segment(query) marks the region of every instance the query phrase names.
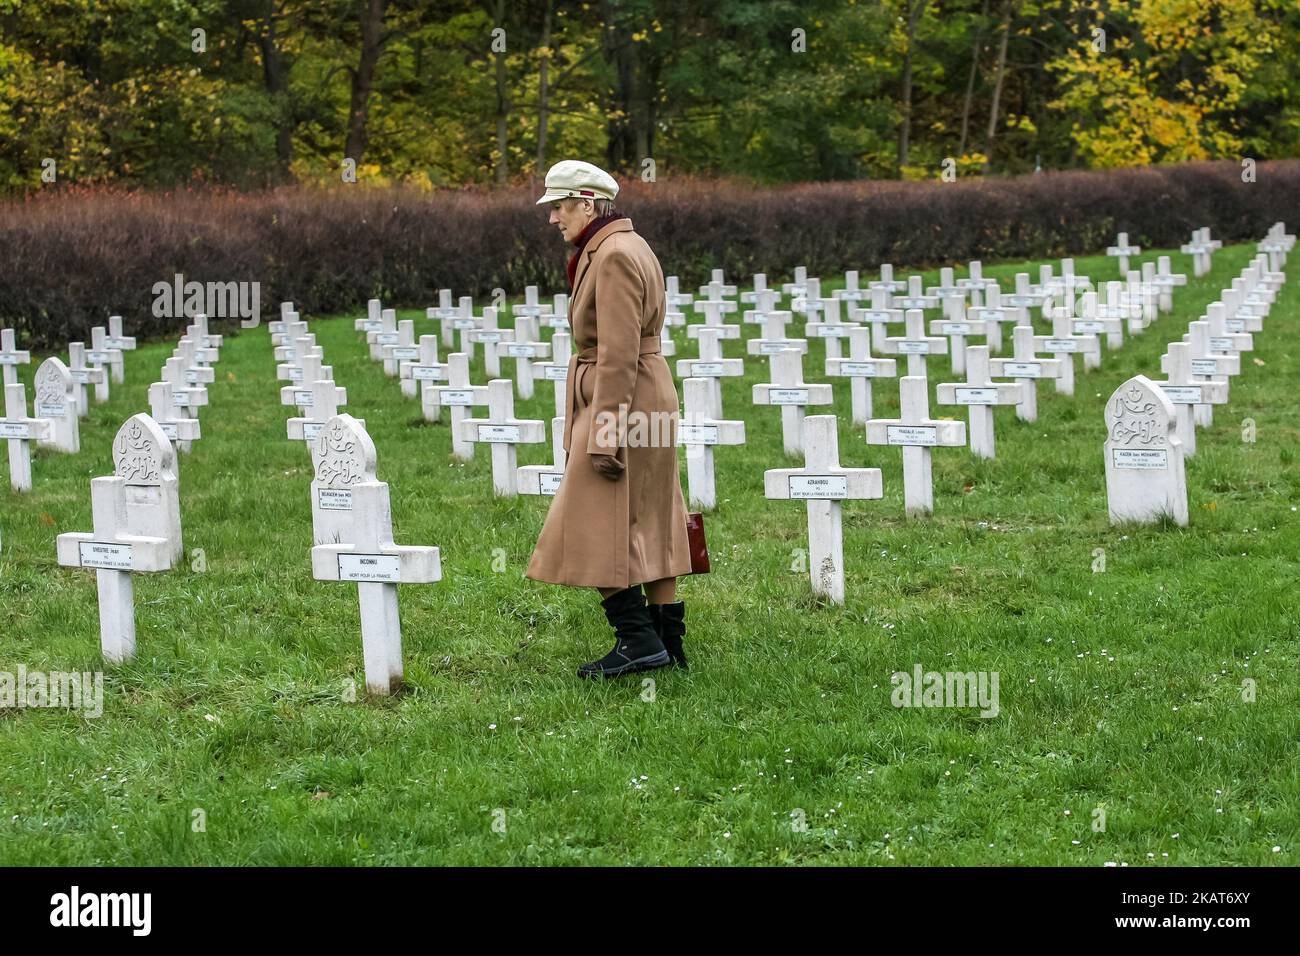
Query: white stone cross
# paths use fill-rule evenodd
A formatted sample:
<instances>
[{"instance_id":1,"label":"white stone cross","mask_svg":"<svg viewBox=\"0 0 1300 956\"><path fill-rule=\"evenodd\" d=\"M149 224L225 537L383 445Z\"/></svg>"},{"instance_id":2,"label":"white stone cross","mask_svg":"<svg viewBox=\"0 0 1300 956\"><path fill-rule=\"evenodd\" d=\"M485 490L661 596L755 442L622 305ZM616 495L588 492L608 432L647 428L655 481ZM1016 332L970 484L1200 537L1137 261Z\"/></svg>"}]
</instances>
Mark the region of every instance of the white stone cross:
<instances>
[{"instance_id":1,"label":"white stone cross","mask_svg":"<svg viewBox=\"0 0 1300 956\"><path fill-rule=\"evenodd\" d=\"M454 341L451 323L453 319L457 314L457 310L452 301L452 294L451 289L439 289L438 296L439 306L426 308L426 318L437 321L442 343L445 347L451 347Z\"/></svg>"},{"instance_id":2,"label":"white stone cross","mask_svg":"<svg viewBox=\"0 0 1300 956\"><path fill-rule=\"evenodd\" d=\"M380 329L366 332L366 338L369 348L370 357L374 361L383 363L384 374L388 375L390 362L384 359L384 350L386 346L400 344L400 335L398 329L398 322L395 309L382 309L380 313ZM396 365L392 363L392 375L396 376Z\"/></svg>"},{"instance_id":3,"label":"white stone cross","mask_svg":"<svg viewBox=\"0 0 1300 956\"><path fill-rule=\"evenodd\" d=\"M101 647L104 658L110 665L129 660L135 656L136 641L132 573L162 572L173 568L183 553L177 479L174 468L175 454L165 435L149 416L137 413L122 426L113 443L114 475L91 479L93 532L59 534L55 543L59 565L95 569L97 582Z\"/></svg>"},{"instance_id":4,"label":"white stone cross","mask_svg":"<svg viewBox=\"0 0 1300 956\"><path fill-rule=\"evenodd\" d=\"M878 351L884 352L882 344L888 333L888 324L893 323L901 323L905 321L905 310L891 308L891 293L874 283L869 295L869 305L864 308L851 309L849 315L854 322L865 322L870 324L872 346Z\"/></svg>"},{"instance_id":5,"label":"white stone cross","mask_svg":"<svg viewBox=\"0 0 1300 956\"><path fill-rule=\"evenodd\" d=\"M515 340L515 330L499 328L497 310L493 307L484 307L478 327L473 329L466 329L462 337L462 351L466 351L472 359L474 354L473 343L484 343L485 363L485 372L491 380L500 376L500 354L497 348L498 344Z\"/></svg>"},{"instance_id":6,"label":"white stone cross","mask_svg":"<svg viewBox=\"0 0 1300 956\"><path fill-rule=\"evenodd\" d=\"M768 286L766 273L754 273L752 280L752 290L741 293L740 300L744 303L753 303L757 309L763 310L774 308L781 297L781 291Z\"/></svg>"},{"instance_id":7,"label":"white stone cross","mask_svg":"<svg viewBox=\"0 0 1300 956\"><path fill-rule=\"evenodd\" d=\"M806 440L805 467L796 469L771 469L764 472L765 497L769 499L804 500L807 504L810 579L814 593L826 597L835 604L844 604L845 595L842 526L842 502L846 500L870 500L883 498L882 472L877 468L845 468L839 464L836 415L816 415L805 418Z\"/></svg>"},{"instance_id":8,"label":"white stone cross","mask_svg":"<svg viewBox=\"0 0 1300 956\"><path fill-rule=\"evenodd\" d=\"M1017 325L1026 324L1032 325L1032 309L1042 308L1047 297L1043 292L1034 288L1030 283L1030 277L1028 273L1017 273L1015 277L1015 290L1012 294L1001 297L1002 304L1024 311L1017 318Z\"/></svg>"},{"instance_id":9,"label":"white stone cross","mask_svg":"<svg viewBox=\"0 0 1300 956\"><path fill-rule=\"evenodd\" d=\"M697 339L700 353L697 358L684 358L676 361L677 375L683 379L691 377L709 380L708 390L710 395L709 417L720 419L722 415L722 396L720 378L725 377L739 377L744 375L744 360L737 358L731 359L723 357L721 340L724 336L720 327L701 327Z\"/></svg>"},{"instance_id":10,"label":"white stone cross","mask_svg":"<svg viewBox=\"0 0 1300 956\"><path fill-rule=\"evenodd\" d=\"M331 380L317 380L310 383L302 383L282 389L282 403L296 405L308 411L304 416L287 419L287 437L291 440L305 441L310 445L316 440L326 423L340 414L338 408L347 404L347 390ZM353 419L358 422L364 429L364 420ZM286 391L298 393L286 395Z\"/></svg>"},{"instance_id":11,"label":"white stone cross","mask_svg":"<svg viewBox=\"0 0 1300 956\"><path fill-rule=\"evenodd\" d=\"M1034 329L1028 324L1013 328L1013 354L1011 358L990 358L990 373L996 377L1018 379L1022 390L1022 399L1016 406L1017 417L1026 422L1037 421L1037 380L1041 378L1057 378L1062 372L1063 360L1055 358L1041 358L1036 353L1036 341Z\"/></svg>"},{"instance_id":12,"label":"white stone cross","mask_svg":"<svg viewBox=\"0 0 1300 956\"><path fill-rule=\"evenodd\" d=\"M1108 400L1105 415L1107 438L1104 447L1107 494L1110 522L1115 525L1123 522L1152 523L1166 515L1183 527L1189 521L1187 493L1182 442L1175 432L1175 410L1170 401L1151 380L1140 374L1123 383Z\"/></svg>"},{"instance_id":13,"label":"white stone cross","mask_svg":"<svg viewBox=\"0 0 1300 956\"><path fill-rule=\"evenodd\" d=\"M319 378L332 378L332 366L323 366L323 348L315 343L315 337L311 334L305 334L288 344L276 347L275 354L277 362L277 379L294 383L309 382ZM329 374L319 374L314 377L305 375L304 368L309 359L313 360L322 373L328 370Z\"/></svg>"},{"instance_id":14,"label":"white stone cross","mask_svg":"<svg viewBox=\"0 0 1300 956\"><path fill-rule=\"evenodd\" d=\"M782 292L793 297L805 295L807 290L807 270L805 266L794 266L793 273L793 282L782 284Z\"/></svg>"},{"instance_id":15,"label":"white stone cross","mask_svg":"<svg viewBox=\"0 0 1300 956\"><path fill-rule=\"evenodd\" d=\"M354 320L354 328L368 335L375 332L383 330L382 305L380 300L372 298L367 303L367 317Z\"/></svg>"},{"instance_id":16,"label":"white stone cross","mask_svg":"<svg viewBox=\"0 0 1300 956\"><path fill-rule=\"evenodd\" d=\"M1176 433L1182 443L1184 455L1193 456L1196 451L1196 427L1194 419L1194 407L1201 405L1225 404L1229 397L1229 385L1225 382L1208 381L1193 374L1191 346L1184 342L1175 342L1170 344L1161 364L1167 375L1167 380L1154 382L1176 410Z\"/></svg>"},{"instance_id":17,"label":"white stone cross","mask_svg":"<svg viewBox=\"0 0 1300 956\"><path fill-rule=\"evenodd\" d=\"M150 416L163 432L175 448L189 450L193 441L201 438L201 429L199 420L187 416L186 412L175 405L173 387L167 382L157 382L150 385L148 392L148 399L150 407ZM175 467L179 475L179 457L175 457Z\"/></svg>"},{"instance_id":18,"label":"white stone cross","mask_svg":"<svg viewBox=\"0 0 1300 956\"><path fill-rule=\"evenodd\" d=\"M728 297L734 298L738 292L736 286L726 284L723 269L713 269L711 281L706 285L699 287L699 295L705 299L718 300Z\"/></svg>"},{"instance_id":19,"label":"white stone cross","mask_svg":"<svg viewBox=\"0 0 1300 956\"><path fill-rule=\"evenodd\" d=\"M1173 307L1173 288L1180 286L1185 286L1187 281L1186 275L1181 273L1173 273L1171 265L1171 260L1169 256L1158 256L1156 264L1155 274L1152 281L1159 291L1158 296L1158 307L1160 311L1167 312L1171 311Z\"/></svg>"},{"instance_id":20,"label":"white stone cross","mask_svg":"<svg viewBox=\"0 0 1300 956\"><path fill-rule=\"evenodd\" d=\"M841 357L841 339L847 339L851 330L854 326L841 320L840 309L841 298L836 296L817 299L819 307L818 313L819 317L816 321L808 321L805 325L805 335L823 340L826 348L826 359L837 359Z\"/></svg>"},{"instance_id":21,"label":"white stone cross","mask_svg":"<svg viewBox=\"0 0 1300 956\"><path fill-rule=\"evenodd\" d=\"M1206 309L1205 320L1208 324L1207 341L1209 349L1213 352L1228 354L1253 351L1253 335L1248 332L1230 330L1228 324L1228 308L1224 301L1210 303Z\"/></svg>"},{"instance_id":22,"label":"white stone cross","mask_svg":"<svg viewBox=\"0 0 1300 956\"><path fill-rule=\"evenodd\" d=\"M1141 252L1140 246L1130 246L1127 232L1118 232L1116 245L1107 247L1106 252L1107 256L1118 258L1119 275L1127 275L1129 268L1129 256L1138 256Z\"/></svg>"},{"instance_id":23,"label":"white stone cross","mask_svg":"<svg viewBox=\"0 0 1300 956\"><path fill-rule=\"evenodd\" d=\"M97 385L99 381L107 376L106 370L89 366L86 361L84 344L80 342L69 342L69 369L76 387L79 418L88 417L89 402L87 390L88 386Z\"/></svg>"},{"instance_id":24,"label":"white stone cross","mask_svg":"<svg viewBox=\"0 0 1300 956\"><path fill-rule=\"evenodd\" d=\"M1190 242L1180 246L1180 252L1193 256L1194 275L1198 277L1203 276L1211 270L1211 258L1214 251L1221 247L1222 242L1210 239L1210 230L1208 226L1194 231Z\"/></svg>"},{"instance_id":25,"label":"white stone cross","mask_svg":"<svg viewBox=\"0 0 1300 956\"><path fill-rule=\"evenodd\" d=\"M571 352L571 336L568 332L556 331L552 336L550 343L549 361L532 362L532 374L535 379L540 379L552 382L556 416L563 417L566 413L566 384Z\"/></svg>"},{"instance_id":26,"label":"white stone cross","mask_svg":"<svg viewBox=\"0 0 1300 956\"><path fill-rule=\"evenodd\" d=\"M964 306L968 296L968 288L956 282L954 276L954 271L952 267L941 267L939 285L930 287L926 291L928 295L937 298L940 306L945 306L948 300L960 300L963 306L960 314L964 315ZM954 315L958 313L950 313L947 307L943 309L946 315Z\"/></svg>"},{"instance_id":27,"label":"white stone cross","mask_svg":"<svg viewBox=\"0 0 1300 956\"><path fill-rule=\"evenodd\" d=\"M1231 377L1240 374L1240 352L1218 352L1211 347L1209 321L1199 320L1189 323L1188 332L1182 340L1190 345L1190 363L1192 374L1209 381L1228 383ZM1193 416L1198 426L1209 427L1212 423L1213 406L1207 402L1194 406ZM1168 372L1168 352L1161 361L1162 371Z\"/></svg>"},{"instance_id":28,"label":"white stone cross","mask_svg":"<svg viewBox=\"0 0 1300 956\"><path fill-rule=\"evenodd\" d=\"M546 442L545 425L541 420L524 420L515 418L513 386L509 379L493 379L487 384L489 416L484 419L465 419L456 425L460 440L471 443L485 443L491 446L494 493L498 496L513 497L518 494L517 445Z\"/></svg>"},{"instance_id":29,"label":"white stone cross","mask_svg":"<svg viewBox=\"0 0 1300 956\"><path fill-rule=\"evenodd\" d=\"M995 280L984 278L982 274L982 261L973 259L969 263L969 276L956 280L955 285L965 291L973 307L984 303L984 297L990 287L996 288Z\"/></svg>"},{"instance_id":30,"label":"white stone cross","mask_svg":"<svg viewBox=\"0 0 1300 956\"><path fill-rule=\"evenodd\" d=\"M435 422L441 420L441 405L437 403L435 396L427 394L430 383L447 381L447 365L438 361L438 335L421 335L415 348L417 356L413 359L400 361L399 370L403 394L420 397L423 417L427 421Z\"/></svg>"},{"instance_id":31,"label":"white stone cross","mask_svg":"<svg viewBox=\"0 0 1300 956\"><path fill-rule=\"evenodd\" d=\"M105 347L120 352L137 350L137 341L135 337L130 337L123 334L123 320L121 315L109 315L108 320L108 334L104 341ZM123 357L119 354L118 359L112 365L112 382L121 384L124 380L124 364Z\"/></svg>"},{"instance_id":32,"label":"white stone cross","mask_svg":"<svg viewBox=\"0 0 1300 956\"><path fill-rule=\"evenodd\" d=\"M1089 291L1082 294L1079 300L1080 316L1071 320L1070 326L1072 334L1099 336L1105 334L1108 348L1112 350L1118 349L1123 344L1124 324L1120 317L1103 313L1096 291ZM1099 350L1092 361L1096 364L1089 365L1091 353L1085 352L1085 368L1101 366Z\"/></svg>"},{"instance_id":33,"label":"white stone cross","mask_svg":"<svg viewBox=\"0 0 1300 956\"><path fill-rule=\"evenodd\" d=\"M867 422L866 443L872 445L902 446L905 512L908 516L931 514L933 510L932 447L960 447L966 445L966 427L965 422L929 419L928 383L925 376L907 376L900 379L900 419L874 419Z\"/></svg>"},{"instance_id":34,"label":"white stone cross","mask_svg":"<svg viewBox=\"0 0 1300 956\"><path fill-rule=\"evenodd\" d=\"M404 674L397 584L431 584L441 579L440 551L437 547L395 545L393 541L389 486L375 477L376 453L364 426L349 415L338 415L327 421L312 446L313 472L313 508L318 506L318 495L327 490L335 493L330 503L339 508L339 523L346 525L342 541L314 544L311 550L312 573L315 580L357 583L366 685L371 694L388 695L400 687Z\"/></svg>"},{"instance_id":35,"label":"white stone cross","mask_svg":"<svg viewBox=\"0 0 1300 956\"><path fill-rule=\"evenodd\" d=\"M562 417L556 417L551 419L552 453L553 464L519 466L518 471L518 493L524 495L554 496L557 492L566 467L566 455L563 445L563 434L566 420Z\"/></svg>"},{"instance_id":36,"label":"white stone cross","mask_svg":"<svg viewBox=\"0 0 1300 956\"><path fill-rule=\"evenodd\" d=\"M786 323L791 319L791 312L775 310L763 314L760 336L749 339L746 343L747 353L753 355L773 355L792 348L802 354L808 351L807 339L786 337Z\"/></svg>"},{"instance_id":37,"label":"white stone cross","mask_svg":"<svg viewBox=\"0 0 1300 956\"><path fill-rule=\"evenodd\" d=\"M985 322L967 315L964 297L948 295L942 297L944 318L930 321L930 335L946 336L949 341L948 351L951 357L951 366L954 374L965 374L966 342L967 337L975 335L988 337L988 328Z\"/></svg>"},{"instance_id":38,"label":"white stone cross","mask_svg":"<svg viewBox=\"0 0 1300 956\"><path fill-rule=\"evenodd\" d=\"M679 277L672 275L665 278L665 301L668 306L677 306L689 304L693 301L694 295L680 291Z\"/></svg>"},{"instance_id":39,"label":"white stone cross","mask_svg":"<svg viewBox=\"0 0 1300 956\"><path fill-rule=\"evenodd\" d=\"M272 335L272 344L279 344L276 337L285 331L285 323L290 320L297 320L298 316L292 301L281 301L280 306L280 319L268 322L268 332Z\"/></svg>"},{"instance_id":40,"label":"white stone cross","mask_svg":"<svg viewBox=\"0 0 1300 956\"><path fill-rule=\"evenodd\" d=\"M511 339L498 344L496 348L500 358L515 359L515 385L518 396L523 399L533 398L534 391L533 360L549 357L550 345L541 339L537 318L523 315L516 318L514 331Z\"/></svg>"},{"instance_id":41,"label":"white stone cross","mask_svg":"<svg viewBox=\"0 0 1300 956\"><path fill-rule=\"evenodd\" d=\"M17 365L31 363L31 356L29 351L16 349L14 329L2 329L0 333L0 368L3 372L3 385L18 383Z\"/></svg>"},{"instance_id":42,"label":"white stone cross","mask_svg":"<svg viewBox=\"0 0 1300 956\"><path fill-rule=\"evenodd\" d=\"M35 418L48 420L50 424L49 435L39 443L64 453L76 453L80 450L77 390L70 371L58 357L50 357L39 365L34 380Z\"/></svg>"},{"instance_id":43,"label":"white stone cross","mask_svg":"<svg viewBox=\"0 0 1300 956\"><path fill-rule=\"evenodd\" d=\"M718 445L740 445L745 443L745 423L741 421L719 419L712 414L712 397L709 386L718 380L692 377L686 378L683 384L685 409L684 418L677 426L677 445L686 447L688 486L688 499L691 506L710 511L716 504L716 491L713 448Z\"/></svg>"},{"instance_id":44,"label":"white stone cross","mask_svg":"<svg viewBox=\"0 0 1300 956\"><path fill-rule=\"evenodd\" d=\"M743 310L742 321L747 324L761 325L767 314L778 309L780 294L776 289L765 289L753 294L752 302L755 308ZM788 310L784 315L791 316Z\"/></svg>"},{"instance_id":45,"label":"white stone cross","mask_svg":"<svg viewBox=\"0 0 1300 956\"><path fill-rule=\"evenodd\" d=\"M980 280L985 283L980 290L983 300L983 304L970 306L967 310L968 319L982 322L987 344L992 352L999 353L1003 350L1003 323L1019 324L1023 310L1003 302L999 285L993 280Z\"/></svg>"},{"instance_id":46,"label":"white stone cross","mask_svg":"<svg viewBox=\"0 0 1300 956\"><path fill-rule=\"evenodd\" d=\"M568 293L556 293L553 298L553 303L551 307L544 310L538 318L541 326L567 332L570 328L568 317Z\"/></svg>"},{"instance_id":47,"label":"white stone cross","mask_svg":"<svg viewBox=\"0 0 1300 956\"><path fill-rule=\"evenodd\" d=\"M446 364L446 384L426 386L423 396L424 403L432 401L441 406L450 408L450 426L452 441L453 457L461 461L469 461L474 456L474 444L461 437L461 423L469 418L472 406L486 406L489 400L488 387L471 385L469 365L470 356L463 352L455 352L448 356Z\"/></svg>"},{"instance_id":48,"label":"white stone cross","mask_svg":"<svg viewBox=\"0 0 1300 956\"><path fill-rule=\"evenodd\" d=\"M887 336L877 343L878 350L887 355L906 355L908 359L908 375L926 377L926 356L933 354L946 354L948 350L948 338L941 336L925 336L924 312L919 309L908 309L905 314L905 327L903 336Z\"/></svg>"},{"instance_id":49,"label":"white stone cross","mask_svg":"<svg viewBox=\"0 0 1300 956\"><path fill-rule=\"evenodd\" d=\"M872 357L871 352L871 330L864 326L851 327L849 336L850 354L848 358L827 358L825 369L827 377L842 377L850 379L852 418L853 426L864 425L873 415L872 379L882 377L892 378L897 376L897 365L895 359Z\"/></svg>"},{"instance_id":50,"label":"white stone cross","mask_svg":"<svg viewBox=\"0 0 1300 956\"><path fill-rule=\"evenodd\" d=\"M705 320L703 324L687 324L687 338L697 338L701 328L717 328L723 330L720 334L723 338L736 339L742 338L739 324L729 324L724 322L724 314L737 312L736 301L713 299L711 300L698 300L693 303L695 313L704 315Z\"/></svg>"},{"instance_id":51,"label":"white stone cross","mask_svg":"<svg viewBox=\"0 0 1300 956\"><path fill-rule=\"evenodd\" d=\"M95 383L95 403L104 403L110 399L110 367L121 360L122 352L105 347L103 343L107 338L107 330L102 327L93 327L91 331L91 347L85 351L85 360L91 367L100 369L105 372L104 376Z\"/></svg>"},{"instance_id":52,"label":"white stone cross","mask_svg":"<svg viewBox=\"0 0 1300 956\"><path fill-rule=\"evenodd\" d=\"M873 291L878 289L885 292L891 296L896 292L900 292L906 290L908 286L907 282L895 279L892 264L885 263L880 266L880 278L869 284L868 288Z\"/></svg>"},{"instance_id":53,"label":"white stone cross","mask_svg":"<svg viewBox=\"0 0 1300 956\"><path fill-rule=\"evenodd\" d=\"M525 300L523 304L516 305L511 308L511 313L516 318L522 316L538 319L547 308L539 302L539 291L537 285L527 285L524 290L524 296Z\"/></svg>"},{"instance_id":54,"label":"white stone cross","mask_svg":"<svg viewBox=\"0 0 1300 956\"><path fill-rule=\"evenodd\" d=\"M854 308L856 303L869 296L869 291L859 287L859 272L855 270L845 270L845 282L843 288L836 290L832 293L835 297L847 303L850 309Z\"/></svg>"},{"instance_id":55,"label":"white stone cross","mask_svg":"<svg viewBox=\"0 0 1300 956\"><path fill-rule=\"evenodd\" d=\"M196 338L200 349L211 350L211 357L210 362L214 364L219 360L219 350L223 343L223 336L209 333L208 316L204 313L197 313L192 324L188 326L186 334Z\"/></svg>"},{"instance_id":56,"label":"white stone cross","mask_svg":"<svg viewBox=\"0 0 1300 956\"><path fill-rule=\"evenodd\" d=\"M5 401L5 417L0 419L0 439L7 440L9 468L12 488L16 491L30 491L32 487L31 464L31 443L49 439L52 425L48 419L27 417L25 386L21 383L4 385Z\"/></svg>"},{"instance_id":57,"label":"white stone cross","mask_svg":"<svg viewBox=\"0 0 1300 956\"><path fill-rule=\"evenodd\" d=\"M914 275L909 277L907 284L907 291L893 300L894 307L901 308L905 310L921 310L938 308L940 300L937 296L923 294L923 280L921 276Z\"/></svg>"},{"instance_id":58,"label":"white stone cross","mask_svg":"<svg viewBox=\"0 0 1300 956\"><path fill-rule=\"evenodd\" d=\"M752 388L752 402L756 405L780 406L782 410L783 442L786 455L797 456L804 453L802 426L807 406L831 404L833 400L832 385L804 383L803 377L802 354L794 348L771 354L773 383L755 384Z\"/></svg>"},{"instance_id":59,"label":"white stone cross","mask_svg":"<svg viewBox=\"0 0 1300 956\"><path fill-rule=\"evenodd\" d=\"M1072 319L1062 310L1054 310L1053 322L1053 333L1049 335L1034 335L1034 348L1061 357L1062 364L1059 375L1056 379L1056 391L1061 394L1074 395L1075 377L1074 355L1081 352L1100 352L1100 341L1093 335L1077 335L1072 333L1071 326Z\"/></svg>"},{"instance_id":60,"label":"white stone cross","mask_svg":"<svg viewBox=\"0 0 1300 956\"><path fill-rule=\"evenodd\" d=\"M102 353L106 360L105 366L109 372L111 382L120 384L124 382L124 353L117 343L120 337L112 336L107 327L96 327L91 329L91 353ZM125 339L133 348L135 339ZM120 317L117 317L119 324L120 330Z\"/></svg>"},{"instance_id":61,"label":"white stone cross","mask_svg":"<svg viewBox=\"0 0 1300 956\"><path fill-rule=\"evenodd\" d=\"M161 380L169 385L172 391L172 405L177 409L184 409L184 413L191 418L198 419L200 407L208 405L208 394L205 386L201 383L191 382L189 374L192 369L186 365L185 359L178 357L172 357L165 362L161 375ZM178 447L187 454L191 447L189 440L179 440Z\"/></svg>"},{"instance_id":62,"label":"white stone cross","mask_svg":"<svg viewBox=\"0 0 1300 956\"><path fill-rule=\"evenodd\" d=\"M936 400L939 405L968 406L969 425L968 434L971 451L976 457L991 459L995 458L995 443L993 405L1015 405L1023 401L1023 388L1016 382L996 383L991 378L989 351L986 345L967 346L966 383L944 383L936 386Z\"/></svg>"},{"instance_id":63,"label":"white stone cross","mask_svg":"<svg viewBox=\"0 0 1300 956\"><path fill-rule=\"evenodd\" d=\"M400 377L400 362L418 359L419 353L414 331L414 320L400 320L397 324L396 339L388 339L390 333L378 333L387 339L380 349L383 360L384 374L390 377ZM415 392L402 384L402 394L408 397L415 397Z\"/></svg>"}]
</instances>

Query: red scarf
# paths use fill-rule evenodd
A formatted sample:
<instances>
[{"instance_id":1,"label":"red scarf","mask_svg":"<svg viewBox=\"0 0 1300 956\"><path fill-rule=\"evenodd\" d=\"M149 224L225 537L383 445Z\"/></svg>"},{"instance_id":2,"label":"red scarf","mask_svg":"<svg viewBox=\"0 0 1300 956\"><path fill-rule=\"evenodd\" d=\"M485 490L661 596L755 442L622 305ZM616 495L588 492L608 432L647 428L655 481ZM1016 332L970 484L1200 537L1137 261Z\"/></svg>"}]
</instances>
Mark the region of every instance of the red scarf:
<instances>
[{"instance_id":1,"label":"red scarf","mask_svg":"<svg viewBox=\"0 0 1300 956\"><path fill-rule=\"evenodd\" d=\"M624 213L615 213L594 219L582 232L574 242L576 249L567 264L567 274L571 289L574 285L579 259L587 243L593 235L606 225L615 221L628 218Z\"/></svg>"}]
</instances>

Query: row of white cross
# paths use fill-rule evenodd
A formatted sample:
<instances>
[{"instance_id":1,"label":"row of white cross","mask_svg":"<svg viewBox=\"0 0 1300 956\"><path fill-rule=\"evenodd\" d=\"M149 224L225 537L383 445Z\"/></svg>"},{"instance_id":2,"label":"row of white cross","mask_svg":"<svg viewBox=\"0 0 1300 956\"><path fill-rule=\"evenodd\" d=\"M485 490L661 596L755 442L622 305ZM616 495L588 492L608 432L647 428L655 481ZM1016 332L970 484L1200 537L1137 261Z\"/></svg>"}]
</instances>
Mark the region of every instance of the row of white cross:
<instances>
[{"instance_id":1,"label":"row of white cross","mask_svg":"<svg viewBox=\"0 0 1300 956\"><path fill-rule=\"evenodd\" d=\"M110 315L107 326L91 329L92 345L88 351L83 342L69 343L69 365L54 355L39 365L34 378L35 414L29 418L25 388L17 377L17 366L31 363L30 351L16 349L14 329L0 330L0 367L3 371L4 393L4 414L0 421L0 439L6 439L11 486L16 491L30 491L32 487L32 444L75 455L80 449L79 420L89 415L88 389L94 387L96 404L108 401L111 383L124 382L123 351L136 349L136 339L122 335L122 318Z\"/></svg>"},{"instance_id":2,"label":"row of white cross","mask_svg":"<svg viewBox=\"0 0 1300 956\"><path fill-rule=\"evenodd\" d=\"M1106 406L1107 439L1104 447L1109 517L1113 523L1130 522L1149 523L1167 516L1182 527L1190 521L1184 459L1196 452L1196 428L1211 425L1213 406L1228 402L1230 380L1242 371L1241 357L1254 348L1253 333L1259 332L1285 279L1283 265L1296 239L1278 222L1257 246L1258 254L1199 319L1191 322L1181 340L1170 343L1160 362L1166 380L1156 381L1137 375L1114 392Z\"/></svg>"}]
</instances>

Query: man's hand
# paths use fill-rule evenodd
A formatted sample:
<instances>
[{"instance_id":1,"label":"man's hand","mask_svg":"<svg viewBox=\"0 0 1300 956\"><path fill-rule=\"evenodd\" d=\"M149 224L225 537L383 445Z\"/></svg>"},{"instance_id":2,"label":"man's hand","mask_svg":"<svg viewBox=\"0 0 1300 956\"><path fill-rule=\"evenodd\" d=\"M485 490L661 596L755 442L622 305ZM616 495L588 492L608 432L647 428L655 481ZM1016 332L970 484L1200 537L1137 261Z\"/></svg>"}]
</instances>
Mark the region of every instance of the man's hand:
<instances>
[{"instance_id":1,"label":"man's hand","mask_svg":"<svg viewBox=\"0 0 1300 956\"><path fill-rule=\"evenodd\" d=\"M625 467L615 456L603 454L590 454L589 457L593 468L603 477L610 480L617 480L622 474Z\"/></svg>"}]
</instances>

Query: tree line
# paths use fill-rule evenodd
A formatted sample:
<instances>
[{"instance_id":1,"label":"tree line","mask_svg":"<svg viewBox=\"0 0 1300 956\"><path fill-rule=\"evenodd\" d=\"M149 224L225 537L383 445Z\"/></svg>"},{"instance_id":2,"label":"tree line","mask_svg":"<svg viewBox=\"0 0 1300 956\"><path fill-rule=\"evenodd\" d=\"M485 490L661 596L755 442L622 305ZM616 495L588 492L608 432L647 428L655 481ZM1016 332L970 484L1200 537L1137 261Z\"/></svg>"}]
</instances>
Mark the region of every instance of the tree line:
<instances>
[{"instance_id":1,"label":"tree line","mask_svg":"<svg viewBox=\"0 0 1300 956\"><path fill-rule=\"evenodd\" d=\"M1291 0L808 0L588 0L64 0L55 4L0 0L0 188L19 192L55 182L164 187L203 183L249 187L346 180L433 188L536 180L557 158L585 158L632 177L729 176L763 182L904 178L1131 166L1202 159L1259 160L1295 156L1300 142L1300 5Z\"/></svg>"}]
</instances>

